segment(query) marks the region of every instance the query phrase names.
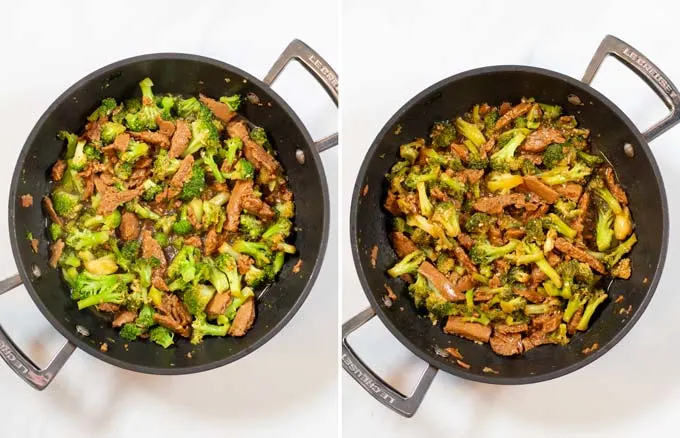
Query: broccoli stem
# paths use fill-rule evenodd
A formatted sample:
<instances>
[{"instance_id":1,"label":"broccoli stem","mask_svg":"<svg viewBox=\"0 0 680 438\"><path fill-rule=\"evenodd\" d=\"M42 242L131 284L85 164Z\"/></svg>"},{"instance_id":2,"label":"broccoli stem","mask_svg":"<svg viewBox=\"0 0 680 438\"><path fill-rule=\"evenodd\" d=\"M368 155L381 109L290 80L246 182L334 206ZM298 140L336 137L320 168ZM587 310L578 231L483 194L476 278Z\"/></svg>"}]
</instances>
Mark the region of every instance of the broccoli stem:
<instances>
[{"instance_id":1,"label":"broccoli stem","mask_svg":"<svg viewBox=\"0 0 680 438\"><path fill-rule=\"evenodd\" d=\"M606 299L608 295L600 291L596 296L590 298L581 318L577 326L577 330L583 331L587 330L589 322L597 307Z\"/></svg>"}]
</instances>

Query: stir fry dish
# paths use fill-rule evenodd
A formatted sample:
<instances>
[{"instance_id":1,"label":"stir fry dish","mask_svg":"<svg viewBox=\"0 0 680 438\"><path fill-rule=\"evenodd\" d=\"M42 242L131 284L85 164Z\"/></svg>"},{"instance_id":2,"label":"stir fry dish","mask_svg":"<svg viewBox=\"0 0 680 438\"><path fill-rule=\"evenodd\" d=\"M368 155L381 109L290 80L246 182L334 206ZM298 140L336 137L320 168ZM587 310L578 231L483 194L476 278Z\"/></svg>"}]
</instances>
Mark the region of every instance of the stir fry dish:
<instances>
[{"instance_id":1,"label":"stir fry dish","mask_svg":"<svg viewBox=\"0 0 680 438\"><path fill-rule=\"evenodd\" d=\"M175 333L199 345L205 336L243 336L253 326L256 309L254 289L274 280L288 254L294 254L297 248L287 241L292 235L294 210L293 195L287 186L287 180L263 129L252 126L236 113L241 101L238 95L214 98L153 94L151 78L140 81L141 97L118 102L107 97L89 117L80 135L63 131L57 136L66 142L64 154L52 167L53 191L42 200L51 220L48 231L52 239L50 265L59 268L79 309L94 308L111 316L113 327L120 328L120 337L130 341L147 338L166 348L173 344Z\"/></svg>"},{"instance_id":2,"label":"stir fry dish","mask_svg":"<svg viewBox=\"0 0 680 438\"><path fill-rule=\"evenodd\" d=\"M505 356L517 355L543 344L566 345L578 331L586 331L608 296L604 288L611 278L628 279L631 275L631 260L627 256L637 241L627 197L605 157L590 150L589 129L580 128L573 116L563 115L561 107L524 99L515 106L504 102L499 108L481 103L454 120L435 123L427 139L420 138L399 147L400 160L391 169L387 177L389 188L384 207L393 215L392 246L400 259L387 273L404 280L417 308L424 309L434 323L445 319L443 331L480 343L488 343L495 353Z\"/></svg>"}]
</instances>

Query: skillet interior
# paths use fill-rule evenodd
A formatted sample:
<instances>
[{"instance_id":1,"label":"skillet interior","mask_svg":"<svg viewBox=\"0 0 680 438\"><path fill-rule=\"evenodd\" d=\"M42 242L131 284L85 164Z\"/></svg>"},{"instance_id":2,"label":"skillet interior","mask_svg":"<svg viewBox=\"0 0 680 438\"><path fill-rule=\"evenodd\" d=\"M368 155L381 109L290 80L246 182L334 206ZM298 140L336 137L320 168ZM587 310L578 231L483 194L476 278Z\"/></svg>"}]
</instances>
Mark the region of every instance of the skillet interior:
<instances>
[{"instance_id":1,"label":"skillet interior","mask_svg":"<svg viewBox=\"0 0 680 438\"><path fill-rule=\"evenodd\" d=\"M92 355L117 366L143 372L162 374L179 374L207 370L233 361L253 351L272 337L290 320L307 296L320 267L327 241L328 223L328 197L326 181L320 158L307 131L293 111L271 88L252 76L230 65L204 57L180 54L153 54L124 60L98 70L77 83L59 97L42 116L29 136L18 159L10 190L9 219L12 247L16 263L31 296L47 319L69 340ZM63 129L79 132L86 118L104 97L113 97L118 100L139 95L138 82L147 75L153 79L155 93L204 94L215 97L227 94L254 92L265 105L260 106L246 103L239 112L255 124L265 128L283 166L287 173L297 208L295 244L304 263L298 275L291 272L297 256L288 259L276 283L270 286L259 301L255 325L244 338L207 338L203 344L194 346L185 341L179 342L177 347L166 350L154 344L143 342L125 342L103 318L93 312L78 311L58 273L47 265L48 256L44 214L39 206L41 197L50 191L49 177L51 165L58 159L64 144L56 139L56 132ZM25 238L26 231L30 231L42 241L39 254L33 254ZM35 200L33 208L21 208L18 201L19 195L31 193ZM300 166L294 157L297 147L305 152L306 164ZM76 333L76 324L89 328L90 336L85 339ZM34 264L43 272L37 280L30 272ZM99 345L107 341L109 348L107 353L100 352Z\"/></svg>"},{"instance_id":2,"label":"skillet interior","mask_svg":"<svg viewBox=\"0 0 680 438\"><path fill-rule=\"evenodd\" d=\"M587 85L566 76L543 69L521 66L500 66L473 70L448 78L420 93L400 109L384 127L369 150L360 170L353 194L350 231L355 264L365 292L372 306L391 332L410 350L433 365L450 373L474 380L502 384L530 383L545 380L569 373L591 362L611 348L627 333L641 315L653 294L665 259L668 233L668 218L666 198L658 168L646 142L632 122L609 100ZM442 332L441 326L433 326L427 318L418 316L403 281L392 279L384 272L397 261L387 237L390 226L389 214L381 207L387 190L385 175L398 158L398 146L417 137L425 137L434 121L449 119L466 111L476 103L486 102L497 105L504 101L518 102L523 96L535 97L537 101L560 104L566 113L575 115L581 127L590 128L593 144L605 153L614 166L628 195L639 241L632 253L633 276L627 281L614 281L609 290L611 299L596 314L588 331L574 337L567 347L544 346L534 349L519 357L505 358L495 355L487 345L479 345ZM467 370L436 354L434 346L458 348L471 368ZM384 284L389 284L400 297L390 309L383 304ZM622 145L628 141L636 148L634 159L624 155ZM370 251L375 244L379 247L379 254L375 270L370 263ZM585 105L579 106L568 104L568 94L577 94ZM600 348L586 357L580 351L596 342ZM481 371L487 365L500 373L496 375ZM617 305L612 300L622 294L625 300ZM629 305L633 307L630 314L618 313ZM360 194L366 184L370 188L365 197ZM395 134L397 126L401 126L400 134Z\"/></svg>"}]
</instances>

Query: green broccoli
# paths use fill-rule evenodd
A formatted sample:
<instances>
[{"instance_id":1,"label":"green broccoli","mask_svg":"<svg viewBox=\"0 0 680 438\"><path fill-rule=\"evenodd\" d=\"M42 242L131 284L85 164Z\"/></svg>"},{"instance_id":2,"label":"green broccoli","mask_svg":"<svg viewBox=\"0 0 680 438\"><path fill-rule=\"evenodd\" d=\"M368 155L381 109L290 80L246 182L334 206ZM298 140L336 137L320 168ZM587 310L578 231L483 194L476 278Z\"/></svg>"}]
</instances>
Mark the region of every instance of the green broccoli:
<instances>
[{"instance_id":1,"label":"green broccoli","mask_svg":"<svg viewBox=\"0 0 680 438\"><path fill-rule=\"evenodd\" d=\"M404 274L415 273L423 262L425 261L425 254L421 251L414 251L403 258L391 268L388 270L388 274L394 278L398 277Z\"/></svg>"},{"instance_id":2,"label":"green broccoli","mask_svg":"<svg viewBox=\"0 0 680 438\"><path fill-rule=\"evenodd\" d=\"M76 147L78 141L78 135L74 134L67 131L59 131L57 137L60 140L66 140L67 142L66 151L64 155L66 159L74 158L73 157L75 153Z\"/></svg>"},{"instance_id":3,"label":"green broccoli","mask_svg":"<svg viewBox=\"0 0 680 438\"><path fill-rule=\"evenodd\" d=\"M72 298L79 301L77 302L79 310L95 305L106 303L123 304L125 301L127 293L127 284L133 280L134 276L127 274L119 274L97 275L84 271L76 276L74 287L71 294Z\"/></svg>"},{"instance_id":4,"label":"green broccoli","mask_svg":"<svg viewBox=\"0 0 680 438\"><path fill-rule=\"evenodd\" d=\"M130 162L118 161L114 166L114 172L115 176L122 180L126 180L129 179L133 171L133 164Z\"/></svg>"},{"instance_id":5,"label":"green broccoli","mask_svg":"<svg viewBox=\"0 0 680 438\"><path fill-rule=\"evenodd\" d=\"M486 140L483 133L480 130L475 124L467 122L461 118L457 118L455 122L455 126L458 132L473 143L476 147L480 147L486 143Z\"/></svg>"},{"instance_id":6,"label":"green broccoli","mask_svg":"<svg viewBox=\"0 0 680 438\"><path fill-rule=\"evenodd\" d=\"M539 104L533 104L526 116L526 127L530 129L536 129L540 126L542 113L541 109Z\"/></svg>"},{"instance_id":7,"label":"green broccoli","mask_svg":"<svg viewBox=\"0 0 680 438\"><path fill-rule=\"evenodd\" d=\"M500 171L516 170L519 164L514 155L518 147L519 147L526 137L522 132L516 132L502 147L502 148L490 156L490 160L492 169Z\"/></svg>"},{"instance_id":8,"label":"green broccoli","mask_svg":"<svg viewBox=\"0 0 680 438\"><path fill-rule=\"evenodd\" d=\"M290 219L294 217L295 213L295 209L293 201L287 201L275 204L274 209L279 217L282 217Z\"/></svg>"},{"instance_id":9,"label":"green broccoli","mask_svg":"<svg viewBox=\"0 0 680 438\"><path fill-rule=\"evenodd\" d=\"M167 348L174 344L174 333L168 329L162 326L158 326L150 330L149 335L149 339L154 342L158 344L164 348Z\"/></svg>"},{"instance_id":10,"label":"green broccoli","mask_svg":"<svg viewBox=\"0 0 680 438\"><path fill-rule=\"evenodd\" d=\"M474 212L469 218L466 222L465 227L466 231L471 234L486 234L490 226L495 222L495 218L485 213L479 212Z\"/></svg>"},{"instance_id":11,"label":"green broccoli","mask_svg":"<svg viewBox=\"0 0 680 438\"><path fill-rule=\"evenodd\" d=\"M433 147L440 149L447 148L455 141L456 135L456 129L450 121L446 120L447 121L443 121L435 123L430 132L430 137Z\"/></svg>"},{"instance_id":12,"label":"green broccoli","mask_svg":"<svg viewBox=\"0 0 680 438\"><path fill-rule=\"evenodd\" d=\"M558 118L562 113L562 108L557 105L539 104L539 105L543 112L543 120L554 120Z\"/></svg>"},{"instance_id":13,"label":"green broccoli","mask_svg":"<svg viewBox=\"0 0 680 438\"><path fill-rule=\"evenodd\" d=\"M196 219L202 222L202 227L207 230L209 227L218 223L220 219L220 216L224 214L224 208L222 207L228 200L228 194L224 192L219 192L212 198L202 203L202 208L200 212L196 211L195 212Z\"/></svg>"},{"instance_id":14,"label":"green broccoli","mask_svg":"<svg viewBox=\"0 0 680 438\"><path fill-rule=\"evenodd\" d=\"M431 222L426 218L420 215L409 215L406 222L409 226L418 228L436 239L438 248L451 249L453 246L446 236L444 229L437 224Z\"/></svg>"},{"instance_id":15,"label":"green broccoli","mask_svg":"<svg viewBox=\"0 0 680 438\"><path fill-rule=\"evenodd\" d=\"M121 212L117 209L105 216L101 215L92 216L87 218L83 222L83 226L89 229L94 229L99 227L103 230L112 230L117 229L121 222Z\"/></svg>"},{"instance_id":16,"label":"green broccoli","mask_svg":"<svg viewBox=\"0 0 680 438\"><path fill-rule=\"evenodd\" d=\"M489 112L485 115L483 120L484 126L484 132L488 138L493 134L495 129L495 125L499 117L498 110L494 108L493 110Z\"/></svg>"},{"instance_id":17,"label":"green broccoli","mask_svg":"<svg viewBox=\"0 0 680 438\"><path fill-rule=\"evenodd\" d=\"M258 219L254 216L243 212L240 216L239 223L240 221L239 229L242 233L246 235L251 239L257 239L261 236L265 229L263 223Z\"/></svg>"},{"instance_id":18,"label":"green broccoli","mask_svg":"<svg viewBox=\"0 0 680 438\"><path fill-rule=\"evenodd\" d=\"M148 144L134 140L130 140L128 146L127 150L120 155L120 157L123 162L134 163L140 158L148 154L150 148L149 148Z\"/></svg>"},{"instance_id":19,"label":"green broccoli","mask_svg":"<svg viewBox=\"0 0 680 438\"><path fill-rule=\"evenodd\" d=\"M191 343L194 345L200 344L205 336L216 336L223 337L227 335L229 329L229 325L217 325L211 324L206 321L206 317L204 313L196 315L192 324L192 330Z\"/></svg>"},{"instance_id":20,"label":"green broccoli","mask_svg":"<svg viewBox=\"0 0 680 438\"><path fill-rule=\"evenodd\" d=\"M177 103L177 112L180 118L196 118L201 112L201 107L203 106L198 99L194 97L192 97L185 99L180 99Z\"/></svg>"},{"instance_id":21,"label":"green broccoli","mask_svg":"<svg viewBox=\"0 0 680 438\"><path fill-rule=\"evenodd\" d=\"M605 161L600 157L595 155L591 155L580 150L575 153L577 158L585 163L585 165L591 168L595 168Z\"/></svg>"},{"instance_id":22,"label":"green broccoli","mask_svg":"<svg viewBox=\"0 0 680 438\"><path fill-rule=\"evenodd\" d=\"M106 98L102 100L101 104L87 119L91 122L95 121L103 117L108 117L111 113L117 106L115 99L111 98Z\"/></svg>"},{"instance_id":23,"label":"green broccoli","mask_svg":"<svg viewBox=\"0 0 680 438\"><path fill-rule=\"evenodd\" d=\"M231 111L237 111L240 106L241 102L241 98L239 94L235 94L231 96L223 96L219 98L219 101L227 105Z\"/></svg>"},{"instance_id":24,"label":"green broccoli","mask_svg":"<svg viewBox=\"0 0 680 438\"><path fill-rule=\"evenodd\" d=\"M153 83L150 78L146 78L139 82L139 85L142 92L142 104L140 109L136 112L127 112L124 119L127 126L130 130L134 131L153 130L157 129L156 119L161 116L161 110L156 106L152 90Z\"/></svg>"},{"instance_id":25,"label":"green broccoli","mask_svg":"<svg viewBox=\"0 0 680 438\"><path fill-rule=\"evenodd\" d=\"M404 185L410 189L415 190L419 182L435 182L439 176L440 170L439 166L425 166L423 169L418 166L412 166L411 170L408 175L404 181Z\"/></svg>"},{"instance_id":26,"label":"green broccoli","mask_svg":"<svg viewBox=\"0 0 680 438\"><path fill-rule=\"evenodd\" d=\"M266 282L270 279L265 269L260 269L254 266L250 266L244 277L246 284L250 287L257 287Z\"/></svg>"},{"instance_id":27,"label":"green broccoli","mask_svg":"<svg viewBox=\"0 0 680 438\"><path fill-rule=\"evenodd\" d=\"M623 210L619 202L604 184L604 182L600 178L596 178L590 183L593 190L597 196L601 198L607 205L614 215L619 215L623 213Z\"/></svg>"},{"instance_id":28,"label":"green broccoli","mask_svg":"<svg viewBox=\"0 0 680 438\"><path fill-rule=\"evenodd\" d=\"M185 151L182 153L182 157L198 152L201 149L205 147L219 147L219 133L212 121L212 116L208 115L191 122L191 140Z\"/></svg>"},{"instance_id":29,"label":"green broccoli","mask_svg":"<svg viewBox=\"0 0 680 438\"><path fill-rule=\"evenodd\" d=\"M249 161L242 158L237 161L232 171L224 173L224 175L227 179L234 180L240 180L253 179L255 171L253 164Z\"/></svg>"},{"instance_id":30,"label":"green broccoli","mask_svg":"<svg viewBox=\"0 0 680 438\"><path fill-rule=\"evenodd\" d=\"M267 135L264 129L260 127L255 127L249 132L249 137L256 143L266 149L271 149L271 146L267 137Z\"/></svg>"},{"instance_id":31,"label":"green broccoli","mask_svg":"<svg viewBox=\"0 0 680 438\"><path fill-rule=\"evenodd\" d=\"M239 152L242 149L243 145L241 138L236 137L225 140L226 151L224 160L227 164L227 168L231 169L238 160Z\"/></svg>"},{"instance_id":32,"label":"green broccoli","mask_svg":"<svg viewBox=\"0 0 680 438\"><path fill-rule=\"evenodd\" d=\"M457 211L454 204L450 202L441 202L435 207L433 216L432 217L432 221L441 225L448 236L455 237L461 232L458 215Z\"/></svg>"},{"instance_id":33,"label":"green broccoli","mask_svg":"<svg viewBox=\"0 0 680 438\"><path fill-rule=\"evenodd\" d=\"M564 146L560 144L550 144L546 149L543 154L543 164L548 168L552 169L562 164L561 162L565 159Z\"/></svg>"},{"instance_id":34,"label":"green broccoli","mask_svg":"<svg viewBox=\"0 0 680 438\"><path fill-rule=\"evenodd\" d=\"M215 266L224 273L226 274L229 285L230 292L233 294L239 294L241 291L241 277L238 271L238 266L236 261L232 255L224 253L222 253L215 258ZM237 252L236 255L238 257Z\"/></svg>"},{"instance_id":35,"label":"green broccoli","mask_svg":"<svg viewBox=\"0 0 680 438\"><path fill-rule=\"evenodd\" d=\"M487 241L478 239L474 245L470 250L470 258L475 264L482 265L491 263L494 260L512 252L516 249L519 242L515 240L512 240L505 245L498 247L492 245Z\"/></svg>"},{"instance_id":36,"label":"green broccoli","mask_svg":"<svg viewBox=\"0 0 680 438\"><path fill-rule=\"evenodd\" d=\"M101 129L100 138L104 145L112 143L118 135L124 133L126 129L125 126L119 123L111 122L107 122L102 125Z\"/></svg>"},{"instance_id":37,"label":"green broccoli","mask_svg":"<svg viewBox=\"0 0 680 438\"><path fill-rule=\"evenodd\" d=\"M128 323L123 326L120 331L119 334L122 338L131 341L135 340L146 331L144 328L139 327L132 323Z\"/></svg>"},{"instance_id":38,"label":"green broccoli","mask_svg":"<svg viewBox=\"0 0 680 438\"><path fill-rule=\"evenodd\" d=\"M76 145L74 151L73 157L67 160L68 168L78 171L82 171L86 166L88 161L88 157L85 153L86 140L79 140Z\"/></svg>"},{"instance_id":39,"label":"green broccoli","mask_svg":"<svg viewBox=\"0 0 680 438\"><path fill-rule=\"evenodd\" d=\"M158 153L154 161L152 169L153 177L158 180L163 180L172 175L179 169L180 160L176 159L170 159L168 155L168 149L161 149Z\"/></svg>"},{"instance_id":40,"label":"green broccoli","mask_svg":"<svg viewBox=\"0 0 680 438\"><path fill-rule=\"evenodd\" d=\"M142 199L149 201L153 201L157 195L163 191L163 186L156 183L152 179L148 179L143 182L142 186L144 190L142 194Z\"/></svg>"},{"instance_id":41,"label":"green broccoli","mask_svg":"<svg viewBox=\"0 0 680 438\"><path fill-rule=\"evenodd\" d=\"M77 230L67 236L66 241L67 245L77 250L91 249L104 244L108 241L110 236L108 231L93 232L88 230Z\"/></svg>"},{"instance_id":42,"label":"green broccoli","mask_svg":"<svg viewBox=\"0 0 680 438\"><path fill-rule=\"evenodd\" d=\"M596 225L596 242L598 251L606 251L611 245L614 234L613 225L614 218L611 210L605 206L602 206L598 209L598 213Z\"/></svg>"},{"instance_id":43,"label":"green broccoli","mask_svg":"<svg viewBox=\"0 0 680 438\"><path fill-rule=\"evenodd\" d=\"M51 194L54 210L59 216L67 218L75 218L82 208L79 196L68 193L61 189L57 189Z\"/></svg>"},{"instance_id":44,"label":"green broccoli","mask_svg":"<svg viewBox=\"0 0 680 438\"><path fill-rule=\"evenodd\" d=\"M203 169L200 165L194 164L191 177L184 183L179 198L184 201L190 201L191 199L200 197L201 192L205 189L206 185L205 177L205 173Z\"/></svg>"},{"instance_id":45,"label":"green broccoli","mask_svg":"<svg viewBox=\"0 0 680 438\"><path fill-rule=\"evenodd\" d=\"M197 284L184 292L183 301L186 306L189 313L195 316L204 312L207 306L214 296L216 292L215 288L209 285L201 284Z\"/></svg>"},{"instance_id":46,"label":"green broccoli","mask_svg":"<svg viewBox=\"0 0 680 438\"><path fill-rule=\"evenodd\" d=\"M174 279L180 277L187 283L193 280L197 274L197 265L200 260L200 252L197 248L187 245L181 248L168 267L167 274L170 279Z\"/></svg>"},{"instance_id":47,"label":"green broccoli","mask_svg":"<svg viewBox=\"0 0 680 438\"><path fill-rule=\"evenodd\" d=\"M262 238L265 242L276 243L280 243L284 241L291 234L292 228L292 223L289 219L280 217L262 233Z\"/></svg>"},{"instance_id":48,"label":"green broccoli","mask_svg":"<svg viewBox=\"0 0 680 438\"><path fill-rule=\"evenodd\" d=\"M172 110L175 106L176 100L173 96L164 96L160 99L161 115L162 120L172 120Z\"/></svg>"},{"instance_id":49,"label":"green broccoli","mask_svg":"<svg viewBox=\"0 0 680 438\"><path fill-rule=\"evenodd\" d=\"M589 322L593 315L596 309L608 296L607 294L602 291L597 291L594 295L590 297L587 303L582 316L577 325L577 330L584 331L588 329Z\"/></svg>"},{"instance_id":50,"label":"green broccoli","mask_svg":"<svg viewBox=\"0 0 680 438\"><path fill-rule=\"evenodd\" d=\"M577 231L572 228L568 225L557 215L553 213L551 213L545 218L544 225L548 227L553 228L559 233L570 239L576 238Z\"/></svg>"},{"instance_id":51,"label":"green broccoli","mask_svg":"<svg viewBox=\"0 0 680 438\"><path fill-rule=\"evenodd\" d=\"M219 167L214 158L217 153L217 148L213 147L209 147L200 152L204 162L208 166L209 170L216 182L221 183L225 182L225 178L222 174Z\"/></svg>"},{"instance_id":52,"label":"green broccoli","mask_svg":"<svg viewBox=\"0 0 680 438\"><path fill-rule=\"evenodd\" d=\"M64 231L62 226L57 223L52 222L54 223L50 223L49 228L49 233L52 240L55 241L59 239L63 234Z\"/></svg>"},{"instance_id":53,"label":"green broccoli","mask_svg":"<svg viewBox=\"0 0 680 438\"><path fill-rule=\"evenodd\" d=\"M418 158L419 152L419 148L423 145L422 141L417 140L406 144L402 144L399 148L400 157L412 163Z\"/></svg>"},{"instance_id":54,"label":"green broccoli","mask_svg":"<svg viewBox=\"0 0 680 438\"><path fill-rule=\"evenodd\" d=\"M447 154L443 155L433 149L426 148L424 149L425 155L427 162L431 165L439 165L452 170L457 171L462 170L463 166L460 160L457 155Z\"/></svg>"},{"instance_id":55,"label":"green broccoli","mask_svg":"<svg viewBox=\"0 0 680 438\"><path fill-rule=\"evenodd\" d=\"M588 176L592 173L592 169L579 162L577 162L573 167L569 168L565 166L559 166L545 172L538 174L538 177L543 180L543 182L549 185L555 185L564 184L568 182L581 180Z\"/></svg>"},{"instance_id":56,"label":"green broccoli","mask_svg":"<svg viewBox=\"0 0 680 438\"><path fill-rule=\"evenodd\" d=\"M242 240L237 240L232 246L233 249L239 253L251 256L255 261L256 266L261 267L265 266L271 263L272 259L272 253L267 244L255 242L250 242Z\"/></svg>"},{"instance_id":57,"label":"green broccoli","mask_svg":"<svg viewBox=\"0 0 680 438\"><path fill-rule=\"evenodd\" d=\"M133 212L138 216L143 219L147 219L155 221L159 220L161 216L154 212L149 208L145 206L141 205L137 199L126 203L126 210Z\"/></svg>"},{"instance_id":58,"label":"green broccoli","mask_svg":"<svg viewBox=\"0 0 680 438\"><path fill-rule=\"evenodd\" d=\"M629 238L622 242L616 247L612 251L605 255L604 260L605 264L611 269L618 263L621 258L630 252L637 241L637 237L634 232Z\"/></svg>"}]
</instances>

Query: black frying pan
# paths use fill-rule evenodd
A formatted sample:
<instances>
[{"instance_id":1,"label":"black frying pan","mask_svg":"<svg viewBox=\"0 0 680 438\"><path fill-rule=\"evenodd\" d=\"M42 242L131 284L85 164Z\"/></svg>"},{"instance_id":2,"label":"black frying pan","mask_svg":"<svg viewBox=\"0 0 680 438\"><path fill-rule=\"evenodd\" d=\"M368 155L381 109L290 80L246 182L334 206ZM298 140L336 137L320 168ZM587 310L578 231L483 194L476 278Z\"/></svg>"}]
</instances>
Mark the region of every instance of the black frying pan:
<instances>
[{"instance_id":1,"label":"black frying pan","mask_svg":"<svg viewBox=\"0 0 680 438\"><path fill-rule=\"evenodd\" d=\"M293 110L269 87L290 60L297 60L319 81L337 105L338 95L338 75L315 51L296 39L286 49L262 81L239 69L217 60L186 54L153 54L126 59L107 66L82 79L66 91L47 109L30 134L19 156L11 184L9 202L9 225L12 248L19 274L0 283L0 295L23 283L43 315L68 340L46 369L41 370L14 345L0 325L0 355L24 380L37 389L45 389L76 347L98 358L119 367L152 374L180 374L204 371L232 362L252 352L273 337L295 314L307 296L319 271L327 243L329 223L329 203L327 185L319 152L337 144L337 133L315 143ZM59 130L79 131L84 120L106 96L119 100L137 95L138 81L147 76L154 80L154 92L196 95L200 92L210 96L254 93L262 104L245 103L241 113L254 124L265 128L287 174L296 205L296 244L298 255L288 259L277 281L259 297L256 323L244 338L208 338L196 347L184 341L167 350L147 342L130 342L127 349L114 328L95 313L78 311L57 271L48 266L46 220L39 200L52 189L49 178L51 165L59 158L63 145L55 136ZM27 230L41 240L40 251L34 255L25 237ZM34 207L22 209L18 198L24 194L34 195ZM300 273L292 274L292 268L299 258L303 261ZM105 354L98 347L108 341L108 350ZM84 337L82 327L90 334Z\"/></svg>"},{"instance_id":2,"label":"black frying pan","mask_svg":"<svg viewBox=\"0 0 680 438\"><path fill-rule=\"evenodd\" d=\"M418 408L438 369L467 379L494 384L522 384L543 381L570 373L594 361L613 347L632 327L642 314L654 293L665 260L668 236L668 213L663 181L647 143L680 121L678 90L660 70L630 45L607 35L596 52L581 81L548 70L525 66L501 66L481 68L450 77L426 89L408 102L384 126L366 155L357 178L352 199L350 230L354 260L361 283L372 307L343 324L342 360L344 369L380 402L403 415L412 416ZM397 159L399 145L426 134L434 121L446 119L464 112L477 102L499 104L504 101L518 102L523 96L534 97L539 101L559 104L578 119L579 125L590 128L592 141L611 161L628 195L639 241L631 254L633 274L630 280L613 282L611 289L614 296L623 295L623 303L614 303L612 299L596 316L587 332L575 336L566 347L551 345L533 349L522 356L507 358L496 355L487 345L479 345L445 333L426 318L420 317L408 295L405 283L387 276L385 271L398 260L387 238L390 224L389 215L382 207L387 188L385 175ZM404 396L382 380L365 365L347 343L347 336L376 315L408 349L430 364L412 396ZM589 85L606 55L612 55L636 73L649 85L671 110L670 116L642 134L619 108ZM451 345L459 349L470 369L463 368L450 358L443 357L440 350ZM400 296L397 302L388 307L383 300L386 283ZM376 244L379 249L376 268L371 265L370 250ZM570 94L578 96L584 105L576 106L567 102ZM586 356L581 350L596 343L600 348ZM626 156L623 146L628 143L634 147L634 157ZM484 366L496 370L498 374L484 373ZM628 314L619 312L631 305L633 310ZM401 132L395 131L397 125L402 127Z\"/></svg>"}]
</instances>

